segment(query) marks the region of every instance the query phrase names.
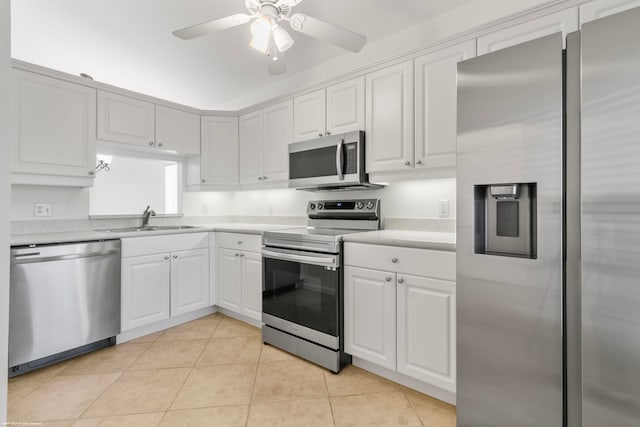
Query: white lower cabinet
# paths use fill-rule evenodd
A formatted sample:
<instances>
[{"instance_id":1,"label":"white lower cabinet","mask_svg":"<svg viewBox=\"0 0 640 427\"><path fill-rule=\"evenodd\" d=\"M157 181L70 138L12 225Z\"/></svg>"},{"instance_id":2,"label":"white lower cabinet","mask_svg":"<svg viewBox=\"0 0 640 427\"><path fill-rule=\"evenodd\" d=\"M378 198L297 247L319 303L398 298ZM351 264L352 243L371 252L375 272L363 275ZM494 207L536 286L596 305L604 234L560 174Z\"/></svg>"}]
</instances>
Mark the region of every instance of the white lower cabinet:
<instances>
[{"instance_id":1,"label":"white lower cabinet","mask_svg":"<svg viewBox=\"0 0 640 427\"><path fill-rule=\"evenodd\" d=\"M451 392L456 391L455 278L455 252L447 252L352 243L345 243L344 293L345 297L345 351L354 356Z\"/></svg>"},{"instance_id":2,"label":"white lower cabinet","mask_svg":"<svg viewBox=\"0 0 640 427\"><path fill-rule=\"evenodd\" d=\"M170 253L145 256L122 259L122 323L120 328L124 331L170 318Z\"/></svg>"},{"instance_id":3,"label":"white lower cabinet","mask_svg":"<svg viewBox=\"0 0 640 427\"><path fill-rule=\"evenodd\" d=\"M182 235L145 237L122 239L122 281L121 285L122 297L121 330L125 331L187 313L209 306L209 260L208 233L195 233Z\"/></svg>"},{"instance_id":4,"label":"white lower cabinet","mask_svg":"<svg viewBox=\"0 0 640 427\"><path fill-rule=\"evenodd\" d=\"M396 292L395 273L346 266L344 271L345 295L345 351L349 354L368 360L390 369L396 369Z\"/></svg>"},{"instance_id":5,"label":"white lower cabinet","mask_svg":"<svg viewBox=\"0 0 640 427\"><path fill-rule=\"evenodd\" d=\"M216 286L218 294L217 305L252 319L260 321L262 317L262 260L260 251L261 236L255 235L228 233L217 233L217 273Z\"/></svg>"}]
</instances>

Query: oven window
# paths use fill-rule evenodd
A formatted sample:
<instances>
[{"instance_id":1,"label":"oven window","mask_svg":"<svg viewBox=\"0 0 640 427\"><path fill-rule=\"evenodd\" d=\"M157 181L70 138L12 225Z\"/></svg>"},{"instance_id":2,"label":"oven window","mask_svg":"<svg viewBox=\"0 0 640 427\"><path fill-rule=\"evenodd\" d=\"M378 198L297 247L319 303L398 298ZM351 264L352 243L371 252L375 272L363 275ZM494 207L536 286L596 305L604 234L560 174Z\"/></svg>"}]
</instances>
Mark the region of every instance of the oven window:
<instances>
[{"instance_id":1,"label":"oven window","mask_svg":"<svg viewBox=\"0 0 640 427\"><path fill-rule=\"evenodd\" d=\"M263 299L263 312L277 317L333 336L337 336L338 312L339 271L326 270L325 267L288 261L278 260L264 257L263 262L264 276Z\"/></svg>"},{"instance_id":2,"label":"oven window","mask_svg":"<svg viewBox=\"0 0 640 427\"><path fill-rule=\"evenodd\" d=\"M330 146L321 148L292 153L289 154L290 158L289 164L290 166L290 179L295 179L316 177L331 176L337 175L336 162L336 146Z\"/></svg>"}]
</instances>

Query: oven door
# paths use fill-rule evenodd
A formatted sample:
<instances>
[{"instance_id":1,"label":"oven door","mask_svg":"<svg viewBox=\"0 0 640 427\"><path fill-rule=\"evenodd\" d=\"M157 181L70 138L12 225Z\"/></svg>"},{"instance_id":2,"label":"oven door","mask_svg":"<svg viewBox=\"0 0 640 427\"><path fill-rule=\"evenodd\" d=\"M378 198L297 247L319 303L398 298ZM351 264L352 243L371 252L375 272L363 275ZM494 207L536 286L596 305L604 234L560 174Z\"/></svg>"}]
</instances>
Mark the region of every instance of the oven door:
<instances>
[{"instance_id":1,"label":"oven door","mask_svg":"<svg viewBox=\"0 0 640 427\"><path fill-rule=\"evenodd\" d=\"M319 188L329 186L356 186L364 184L367 180L364 171L364 132L359 131L340 135L335 135L297 143L289 144L289 188Z\"/></svg>"},{"instance_id":2,"label":"oven door","mask_svg":"<svg viewBox=\"0 0 640 427\"><path fill-rule=\"evenodd\" d=\"M326 254L267 247L262 250L263 264L263 320L265 324L332 349L339 349L339 313L341 278L339 256L334 254Z\"/></svg>"}]
</instances>

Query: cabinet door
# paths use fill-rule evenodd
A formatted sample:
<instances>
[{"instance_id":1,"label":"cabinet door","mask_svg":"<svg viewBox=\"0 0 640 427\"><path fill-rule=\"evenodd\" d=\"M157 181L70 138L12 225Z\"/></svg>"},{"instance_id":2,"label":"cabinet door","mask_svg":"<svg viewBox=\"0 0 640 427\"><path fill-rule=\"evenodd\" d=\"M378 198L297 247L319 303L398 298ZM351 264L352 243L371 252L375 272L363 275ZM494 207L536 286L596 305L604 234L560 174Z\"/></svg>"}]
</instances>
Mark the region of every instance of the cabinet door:
<instances>
[{"instance_id":1,"label":"cabinet door","mask_svg":"<svg viewBox=\"0 0 640 427\"><path fill-rule=\"evenodd\" d=\"M477 44L478 55L480 55L505 48L559 32L563 32L563 45L565 42L565 36L570 32L578 30L578 15L577 8L572 8L548 15L511 27L477 38Z\"/></svg>"},{"instance_id":2,"label":"cabinet door","mask_svg":"<svg viewBox=\"0 0 640 427\"><path fill-rule=\"evenodd\" d=\"M403 274L398 274L397 285L397 313L398 317L397 334L397 368L399 372L455 393L456 387L456 318L455 283L423 277Z\"/></svg>"},{"instance_id":3,"label":"cabinet door","mask_svg":"<svg viewBox=\"0 0 640 427\"><path fill-rule=\"evenodd\" d=\"M377 364L392 370L396 370L396 278L395 273L352 267L344 267L344 283L345 303L344 307L345 325L345 351L349 354Z\"/></svg>"},{"instance_id":4,"label":"cabinet door","mask_svg":"<svg viewBox=\"0 0 640 427\"><path fill-rule=\"evenodd\" d=\"M128 258L122 259L122 330L124 331L170 318L170 253Z\"/></svg>"},{"instance_id":5,"label":"cabinet door","mask_svg":"<svg viewBox=\"0 0 640 427\"><path fill-rule=\"evenodd\" d=\"M97 100L97 138L101 140L146 146L155 146L155 113L154 104L120 95L102 91L98 91Z\"/></svg>"},{"instance_id":6,"label":"cabinet door","mask_svg":"<svg viewBox=\"0 0 640 427\"><path fill-rule=\"evenodd\" d=\"M259 321L262 319L262 258L260 253L246 252L242 253L242 314Z\"/></svg>"},{"instance_id":7,"label":"cabinet door","mask_svg":"<svg viewBox=\"0 0 640 427\"><path fill-rule=\"evenodd\" d=\"M289 100L284 102L268 107L263 110L264 118L264 127L262 144L263 162L263 180L267 180L271 181L288 179L288 144L292 142L293 134L293 101Z\"/></svg>"},{"instance_id":8,"label":"cabinet door","mask_svg":"<svg viewBox=\"0 0 640 427\"><path fill-rule=\"evenodd\" d=\"M366 168L368 173L403 170L413 168L414 154L414 140L413 61L407 61L366 75Z\"/></svg>"},{"instance_id":9,"label":"cabinet door","mask_svg":"<svg viewBox=\"0 0 640 427\"><path fill-rule=\"evenodd\" d=\"M457 130L456 126L457 106L457 62L475 56L475 39L449 48L443 49L415 59L415 168L448 167L454 167L456 163L456 146Z\"/></svg>"},{"instance_id":10,"label":"cabinet door","mask_svg":"<svg viewBox=\"0 0 640 427\"><path fill-rule=\"evenodd\" d=\"M239 313L241 312L241 294L242 264L240 255L240 251L223 248L217 248L217 279L216 283L218 294L217 302L219 306L233 311Z\"/></svg>"},{"instance_id":11,"label":"cabinet door","mask_svg":"<svg viewBox=\"0 0 640 427\"><path fill-rule=\"evenodd\" d=\"M240 155L239 166L240 171L239 178L240 184L252 184L262 182L262 154L261 149L262 143L263 121L263 113L261 109L260 111L246 114L239 118L239 151Z\"/></svg>"},{"instance_id":12,"label":"cabinet door","mask_svg":"<svg viewBox=\"0 0 640 427\"><path fill-rule=\"evenodd\" d=\"M155 106L156 139L156 147L177 152L181 154L190 155L200 155L200 116L195 114L159 105Z\"/></svg>"},{"instance_id":13,"label":"cabinet door","mask_svg":"<svg viewBox=\"0 0 640 427\"><path fill-rule=\"evenodd\" d=\"M171 254L171 317L186 313L209 306L209 250L205 248L192 250L175 252Z\"/></svg>"},{"instance_id":14,"label":"cabinet door","mask_svg":"<svg viewBox=\"0 0 640 427\"><path fill-rule=\"evenodd\" d=\"M233 185L238 183L238 119L235 117L225 117L203 116L201 123L202 140L201 169L201 180L203 184L218 185Z\"/></svg>"},{"instance_id":15,"label":"cabinet door","mask_svg":"<svg viewBox=\"0 0 640 427\"><path fill-rule=\"evenodd\" d=\"M14 70L13 101L13 127L15 145L12 168L12 172L21 173L81 177L92 178L95 171L95 111L96 93L95 89L19 70Z\"/></svg>"},{"instance_id":16,"label":"cabinet door","mask_svg":"<svg viewBox=\"0 0 640 427\"><path fill-rule=\"evenodd\" d=\"M322 89L315 92L300 96L294 98L293 105L294 113L293 120L294 124L293 129L294 134L293 137L295 141L302 141L316 138L324 136L325 132L325 126L326 112L325 107L326 103L325 96L325 90Z\"/></svg>"},{"instance_id":17,"label":"cabinet door","mask_svg":"<svg viewBox=\"0 0 640 427\"><path fill-rule=\"evenodd\" d=\"M580 25L603 17L622 12L629 9L640 6L640 0L596 0L581 5L579 6Z\"/></svg>"},{"instance_id":18,"label":"cabinet door","mask_svg":"<svg viewBox=\"0 0 640 427\"><path fill-rule=\"evenodd\" d=\"M363 76L345 82L330 86L326 88L326 135L343 133L365 129L365 77Z\"/></svg>"}]
</instances>

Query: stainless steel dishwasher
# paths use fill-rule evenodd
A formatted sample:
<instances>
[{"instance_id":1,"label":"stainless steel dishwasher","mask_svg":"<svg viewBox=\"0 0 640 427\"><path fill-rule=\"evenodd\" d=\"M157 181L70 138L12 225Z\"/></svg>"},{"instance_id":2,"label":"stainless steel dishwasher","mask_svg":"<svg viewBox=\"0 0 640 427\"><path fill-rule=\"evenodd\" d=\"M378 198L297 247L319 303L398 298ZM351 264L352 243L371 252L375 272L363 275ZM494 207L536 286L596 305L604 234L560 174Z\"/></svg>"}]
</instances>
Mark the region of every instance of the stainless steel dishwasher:
<instances>
[{"instance_id":1,"label":"stainless steel dishwasher","mask_svg":"<svg viewBox=\"0 0 640 427\"><path fill-rule=\"evenodd\" d=\"M64 244L34 245L11 248L9 347L9 377L17 375L106 346L115 344L115 337L120 331L120 304L121 300L120 273L121 253L119 240L100 241Z\"/></svg>"}]
</instances>

